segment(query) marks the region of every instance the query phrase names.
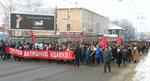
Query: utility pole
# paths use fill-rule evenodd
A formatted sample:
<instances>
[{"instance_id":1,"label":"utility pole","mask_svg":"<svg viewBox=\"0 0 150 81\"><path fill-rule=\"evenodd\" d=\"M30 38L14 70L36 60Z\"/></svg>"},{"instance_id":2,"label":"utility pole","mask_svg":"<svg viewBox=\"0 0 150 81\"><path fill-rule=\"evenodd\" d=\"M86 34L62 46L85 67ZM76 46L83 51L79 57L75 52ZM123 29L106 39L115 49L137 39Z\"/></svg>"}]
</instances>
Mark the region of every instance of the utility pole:
<instances>
[{"instance_id":1,"label":"utility pole","mask_svg":"<svg viewBox=\"0 0 150 81\"><path fill-rule=\"evenodd\" d=\"M56 3L55 7L54 12L55 17L54 15L54 28L55 34L56 36L58 32L57 23L57 17L58 13L57 10L58 12L57 5L57 0L56 0L55 5Z\"/></svg>"}]
</instances>

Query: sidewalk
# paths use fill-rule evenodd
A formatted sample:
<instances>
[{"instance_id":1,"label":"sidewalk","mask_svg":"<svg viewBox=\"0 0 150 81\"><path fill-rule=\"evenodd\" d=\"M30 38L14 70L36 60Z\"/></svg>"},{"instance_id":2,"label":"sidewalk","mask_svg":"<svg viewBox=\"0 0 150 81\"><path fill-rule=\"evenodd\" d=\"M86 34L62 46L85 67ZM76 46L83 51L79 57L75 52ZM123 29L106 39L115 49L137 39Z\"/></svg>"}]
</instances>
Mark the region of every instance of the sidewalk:
<instances>
[{"instance_id":1,"label":"sidewalk","mask_svg":"<svg viewBox=\"0 0 150 81\"><path fill-rule=\"evenodd\" d=\"M134 70L136 66L136 64L129 64L128 67L124 68L123 70L118 73L118 75L111 77L113 78L109 81L132 81L133 78L135 74L135 71Z\"/></svg>"}]
</instances>

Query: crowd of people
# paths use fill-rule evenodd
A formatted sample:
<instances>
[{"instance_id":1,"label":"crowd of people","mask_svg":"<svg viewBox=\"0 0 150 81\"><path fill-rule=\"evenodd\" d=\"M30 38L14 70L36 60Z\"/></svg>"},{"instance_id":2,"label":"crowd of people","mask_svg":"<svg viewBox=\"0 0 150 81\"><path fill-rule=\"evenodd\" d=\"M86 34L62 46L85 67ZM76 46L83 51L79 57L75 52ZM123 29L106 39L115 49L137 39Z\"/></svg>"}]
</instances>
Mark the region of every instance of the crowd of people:
<instances>
[{"instance_id":1,"label":"crowd of people","mask_svg":"<svg viewBox=\"0 0 150 81\"><path fill-rule=\"evenodd\" d=\"M104 64L104 72L106 72L107 67L108 69L108 71L111 72L111 65L109 64L114 63L116 63L120 68L121 64L127 65L125 64L130 63L135 63L139 62L139 61L141 57L142 56L147 53L149 48L149 44L144 43L142 44L129 43L122 45L120 45L113 43L111 44L107 47L105 48L101 48L97 43L96 45L92 44L81 44L77 45L75 52L76 56L76 61L75 61L77 66L79 66L81 64Z\"/></svg>"},{"instance_id":2,"label":"crowd of people","mask_svg":"<svg viewBox=\"0 0 150 81\"><path fill-rule=\"evenodd\" d=\"M22 50L50 50L59 51L70 50L74 51L76 57L75 62L74 60L75 65L80 66L80 64L104 64L104 72L107 72L107 68L110 73L111 71L111 63L116 63L120 68L121 64L133 63L137 63L140 59L140 57L148 52L149 46L149 42L148 44L146 43L138 44L140 43L127 43L122 45L114 44L116 43L111 43L108 47L104 48L102 48L100 47L98 42L94 41L90 42L66 42L60 43L56 41L50 42L51 43L46 43L42 42L33 44L34 43L24 41L20 42L7 42L1 41L0 44L0 58L3 60L8 59L11 57L10 54L5 53L5 47L10 47Z\"/></svg>"}]
</instances>

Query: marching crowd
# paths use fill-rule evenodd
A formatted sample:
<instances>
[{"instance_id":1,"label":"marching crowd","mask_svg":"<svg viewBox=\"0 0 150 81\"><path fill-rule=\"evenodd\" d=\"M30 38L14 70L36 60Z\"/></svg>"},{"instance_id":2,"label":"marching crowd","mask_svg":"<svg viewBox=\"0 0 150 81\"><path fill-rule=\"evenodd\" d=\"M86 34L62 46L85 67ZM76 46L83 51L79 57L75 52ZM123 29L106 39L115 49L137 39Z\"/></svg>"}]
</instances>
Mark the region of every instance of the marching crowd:
<instances>
[{"instance_id":1,"label":"marching crowd","mask_svg":"<svg viewBox=\"0 0 150 81\"><path fill-rule=\"evenodd\" d=\"M120 68L121 64L133 63L137 63L140 59L141 56L147 53L149 48L149 44L143 43L144 44L140 44L136 43L137 44L132 43L128 43L123 45L119 45L114 43L112 43L106 48L101 48L98 43L94 41L95 42L81 42L83 43L77 42L68 42L60 43L56 41L54 41L50 43L46 43L42 42L33 44L34 43L26 42L27 41L17 42L18 43L14 42L9 43L7 42L1 41L0 44L0 57L2 60L9 59L11 56L5 52L5 47L9 47L16 48L22 50L52 50L56 51L73 50L76 55L75 63L78 67L81 64L104 64L104 72L106 72L108 67L108 71L111 72L111 63L116 63Z\"/></svg>"},{"instance_id":2,"label":"marching crowd","mask_svg":"<svg viewBox=\"0 0 150 81\"><path fill-rule=\"evenodd\" d=\"M104 72L106 72L106 68L108 68L109 72L111 72L111 65L109 64L113 63L116 63L120 68L121 64L125 64L124 65L128 63L135 63L139 62L139 61L141 57L142 56L147 53L149 48L149 44L136 44L132 43L130 44L118 45L114 43L112 44L105 48L101 48L99 45L85 44L77 45L77 47L75 51L76 57L76 61L75 61L77 66L79 66L81 63L86 64L104 64Z\"/></svg>"}]
</instances>

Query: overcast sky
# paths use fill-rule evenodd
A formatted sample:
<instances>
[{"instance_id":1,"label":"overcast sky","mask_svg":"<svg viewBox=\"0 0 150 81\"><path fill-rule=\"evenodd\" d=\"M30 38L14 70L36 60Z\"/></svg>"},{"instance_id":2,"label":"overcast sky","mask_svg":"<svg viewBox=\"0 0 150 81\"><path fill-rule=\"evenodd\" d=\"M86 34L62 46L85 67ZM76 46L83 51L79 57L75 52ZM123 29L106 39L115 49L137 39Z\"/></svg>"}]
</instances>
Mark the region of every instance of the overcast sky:
<instances>
[{"instance_id":1,"label":"overcast sky","mask_svg":"<svg viewBox=\"0 0 150 81\"><path fill-rule=\"evenodd\" d=\"M128 19L131 23L132 21L133 25L137 28L137 31L146 32L150 32L150 28L149 25L150 27L149 21L150 23L150 9L149 11L150 5L149 6L150 0L44 0L45 2L45 4L50 3L52 4L50 5L54 7L54 4L56 7L56 2L58 7L81 7L89 9L94 11L105 16L108 16L111 20L122 19Z\"/></svg>"},{"instance_id":2,"label":"overcast sky","mask_svg":"<svg viewBox=\"0 0 150 81\"><path fill-rule=\"evenodd\" d=\"M149 6L150 0L16 0L20 3L19 1L23 2L24 1L34 1L39 2L44 4L45 6L42 7L48 8L53 7L53 8L57 6L58 7L80 7L89 9L96 12L100 14L108 17L112 20L121 19L127 19L131 22L132 22L135 27L137 30L138 31L150 32L150 23L149 25L150 19L150 9L149 11L150 5ZM4 0L0 0L0 1L4 1ZM5 0L7 1L9 1L10 0Z\"/></svg>"}]
</instances>

